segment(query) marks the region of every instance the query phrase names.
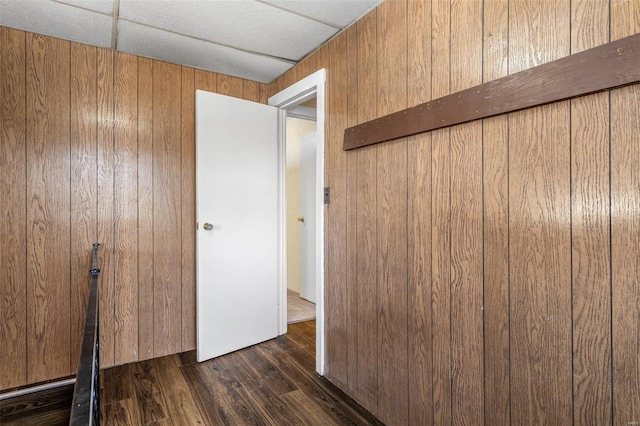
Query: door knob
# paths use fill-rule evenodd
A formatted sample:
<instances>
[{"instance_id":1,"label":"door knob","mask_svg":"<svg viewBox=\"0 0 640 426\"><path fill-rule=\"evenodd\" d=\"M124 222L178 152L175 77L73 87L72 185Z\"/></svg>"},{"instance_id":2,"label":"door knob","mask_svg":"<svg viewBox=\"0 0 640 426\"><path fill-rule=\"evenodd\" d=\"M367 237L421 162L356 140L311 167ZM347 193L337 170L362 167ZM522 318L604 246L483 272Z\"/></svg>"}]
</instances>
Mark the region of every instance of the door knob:
<instances>
[{"instance_id":1,"label":"door knob","mask_svg":"<svg viewBox=\"0 0 640 426\"><path fill-rule=\"evenodd\" d=\"M208 223L204 223L205 224L203 226L204 230L210 231L214 229L212 228L214 228L212 224Z\"/></svg>"},{"instance_id":2,"label":"door knob","mask_svg":"<svg viewBox=\"0 0 640 426\"><path fill-rule=\"evenodd\" d=\"M299 222L304 223L304 217L298 217L297 220Z\"/></svg>"}]
</instances>

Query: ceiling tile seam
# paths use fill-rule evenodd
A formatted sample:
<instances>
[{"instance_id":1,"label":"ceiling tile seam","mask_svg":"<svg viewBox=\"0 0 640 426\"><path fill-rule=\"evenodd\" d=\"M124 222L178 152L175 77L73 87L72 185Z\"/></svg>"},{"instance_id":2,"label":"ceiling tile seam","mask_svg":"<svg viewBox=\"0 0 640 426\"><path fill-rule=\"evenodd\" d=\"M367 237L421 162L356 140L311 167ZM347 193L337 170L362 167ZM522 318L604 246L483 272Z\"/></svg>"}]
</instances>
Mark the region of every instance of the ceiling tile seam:
<instances>
[{"instance_id":1,"label":"ceiling tile seam","mask_svg":"<svg viewBox=\"0 0 640 426\"><path fill-rule=\"evenodd\" d=\"M265 53L242 48L237 46L221 43L206 39L163 28L143 23L126 18L119 17L118 20L127 22L164 32L181 36L191 39L207 43L232 49L238 51L283 62L289 65L296 65L299 61L293 59L285 58Z\"/></svg>"},{"instance_id":2,"label":"ceiling tile seam","mask_svg":"<svg viewBox=\"0 0 640 426\"><path fill-rule=\"evenodd\" d=\"M81 6L76 4L68 3L62 1L56 0L48 0L50 1L57 4L74 8L82 10L101 15L111 17L113 13L107 13L100 11Z\"/></svg>"},{"instance_id":3,"label":"ceiling tile seam","mask_svg":"<svg viewBox=\"0 0 640 426\"><path fill-rule=\"evenodd\" d=\"M117 49L118 33L119 6L120 0L114 0L113 7L112 21L111 42L111 49L115 50Z\"/></svg>"},{"instance_id":4,"label":"ceiling tile seam","mask_svg":"<svg viewBox=\"0 0 640 426\"><path fill-rule=\"evenodd\" d=\"M273 8L278 9L297 16L305 18L324 25L329 26L335 29L343 31L344 27L325 21L319 19L314 17L291 10L285 7L270 3L268 1L258 0L254 0L254 1L268 6Z\"/></svg>"}]
</instances>

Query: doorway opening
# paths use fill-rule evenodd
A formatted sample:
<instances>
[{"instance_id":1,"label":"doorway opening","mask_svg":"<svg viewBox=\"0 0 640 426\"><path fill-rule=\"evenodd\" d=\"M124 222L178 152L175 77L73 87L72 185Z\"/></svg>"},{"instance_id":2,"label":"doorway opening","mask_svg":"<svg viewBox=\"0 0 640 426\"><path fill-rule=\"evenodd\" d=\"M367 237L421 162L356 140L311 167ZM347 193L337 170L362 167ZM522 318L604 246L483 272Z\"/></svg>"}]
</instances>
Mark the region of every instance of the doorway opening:
<instances>
[{"instance_id":1,"label":"doorway opening","mask_svg":"<svg viewBox=\"0 0 640 426\"><path fill-rule=\"evenodd\" d=\"M286 131L287 119L299 119L306 114L311 107L309 101L315 99L315 116L316 130L306 139L315 141L315 162L314 179L310 200L313 206L313 215L308 210L305 216L296 216L294 226L300 227L297 220L300 217L306 225L313 225L314 242L315 250L308 260L313 266L310 280L314 282L316 330L316 370L320 375L324 375L325 346L324 331L324 210L323 206L324 180L324 162L325 70L321 69L269 98L268 104L279 108L278 155L279 160L278 193L279 214L278 225L279 242L278 249L279 267L278 272L279 302L279 334L285 334L287 330L288 251L287 236L294 228L290 226L287 220L287 198L286 175L287 156ZM308 143L299 147L311 145Z\"/></svg>"},{"instance_id":2,"label":"doorway opening","mask_svg":"<svg viewBox=\"0 0 640 426\"><path fill-rule=\"evenodd\" d=\"M286 110L285 143L285 171L287 256L287 324L312 320L316 319L315 264L315 219L316 207L314 202L316 155L316 97Z\"/></svg>"}]
</instances>

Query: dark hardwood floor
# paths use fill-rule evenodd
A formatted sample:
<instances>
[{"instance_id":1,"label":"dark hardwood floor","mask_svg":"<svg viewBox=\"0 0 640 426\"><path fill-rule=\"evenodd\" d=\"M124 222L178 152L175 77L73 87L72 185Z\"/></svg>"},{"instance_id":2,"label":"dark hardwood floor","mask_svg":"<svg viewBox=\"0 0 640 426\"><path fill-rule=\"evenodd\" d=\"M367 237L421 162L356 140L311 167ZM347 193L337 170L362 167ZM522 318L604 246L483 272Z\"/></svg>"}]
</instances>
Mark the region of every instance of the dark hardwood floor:
<instances>
[{"instance_id":1,"label":"dark hardwood floor","mask_svg":"<svg viewBox=\"0 0 640 426\"><path fill-rule=\"evenodd\" d=\"M202 363L196 363L195 352L169 356L117 367L102 371L101 382L102 392L101 399L102 423L108 425L199 425L380 425L379 421L325 379L315 374L315 320L288 325L288 335Z\"/></svg>"},{"instance_id":2,"label":"dark hardwood floor","mask_svg":"<svg viewBox=\"0 0 640 426\"><path fill-rule=\"evenodd\" d=\"M4 426L15 425L45 425L49 426L68 425L69 421L73 394L73 384L40 392L36 394L25 395L7 400L0 401L0 425Z\"/></svg>"}]
</instances>

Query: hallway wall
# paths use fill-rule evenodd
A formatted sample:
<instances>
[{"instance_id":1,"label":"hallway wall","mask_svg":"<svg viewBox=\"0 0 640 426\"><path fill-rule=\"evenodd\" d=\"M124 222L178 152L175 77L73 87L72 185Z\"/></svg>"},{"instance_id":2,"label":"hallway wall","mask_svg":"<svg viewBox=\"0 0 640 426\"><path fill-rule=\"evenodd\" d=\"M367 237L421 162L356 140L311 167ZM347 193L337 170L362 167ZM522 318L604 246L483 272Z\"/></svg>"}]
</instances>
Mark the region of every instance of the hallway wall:
<instances>
[{"instance_id":1,"label":"hallway wall","mask_svg":"<svg viewBox=\"0 0 640 426\"><path fill-rule=\"evenodd\" d=\"M640 421L640 263L640 175L636 172L640 159L640 86L636 85L483 120L347 152L342 150L344 128L639 32L640 2L633 0L388 0L272 84L272 93L321 68L327 68L326 185L331 187L331 204L326 207L326 265L327 377L387 424L627 424Z\"/></svg>"}]
</instances>

